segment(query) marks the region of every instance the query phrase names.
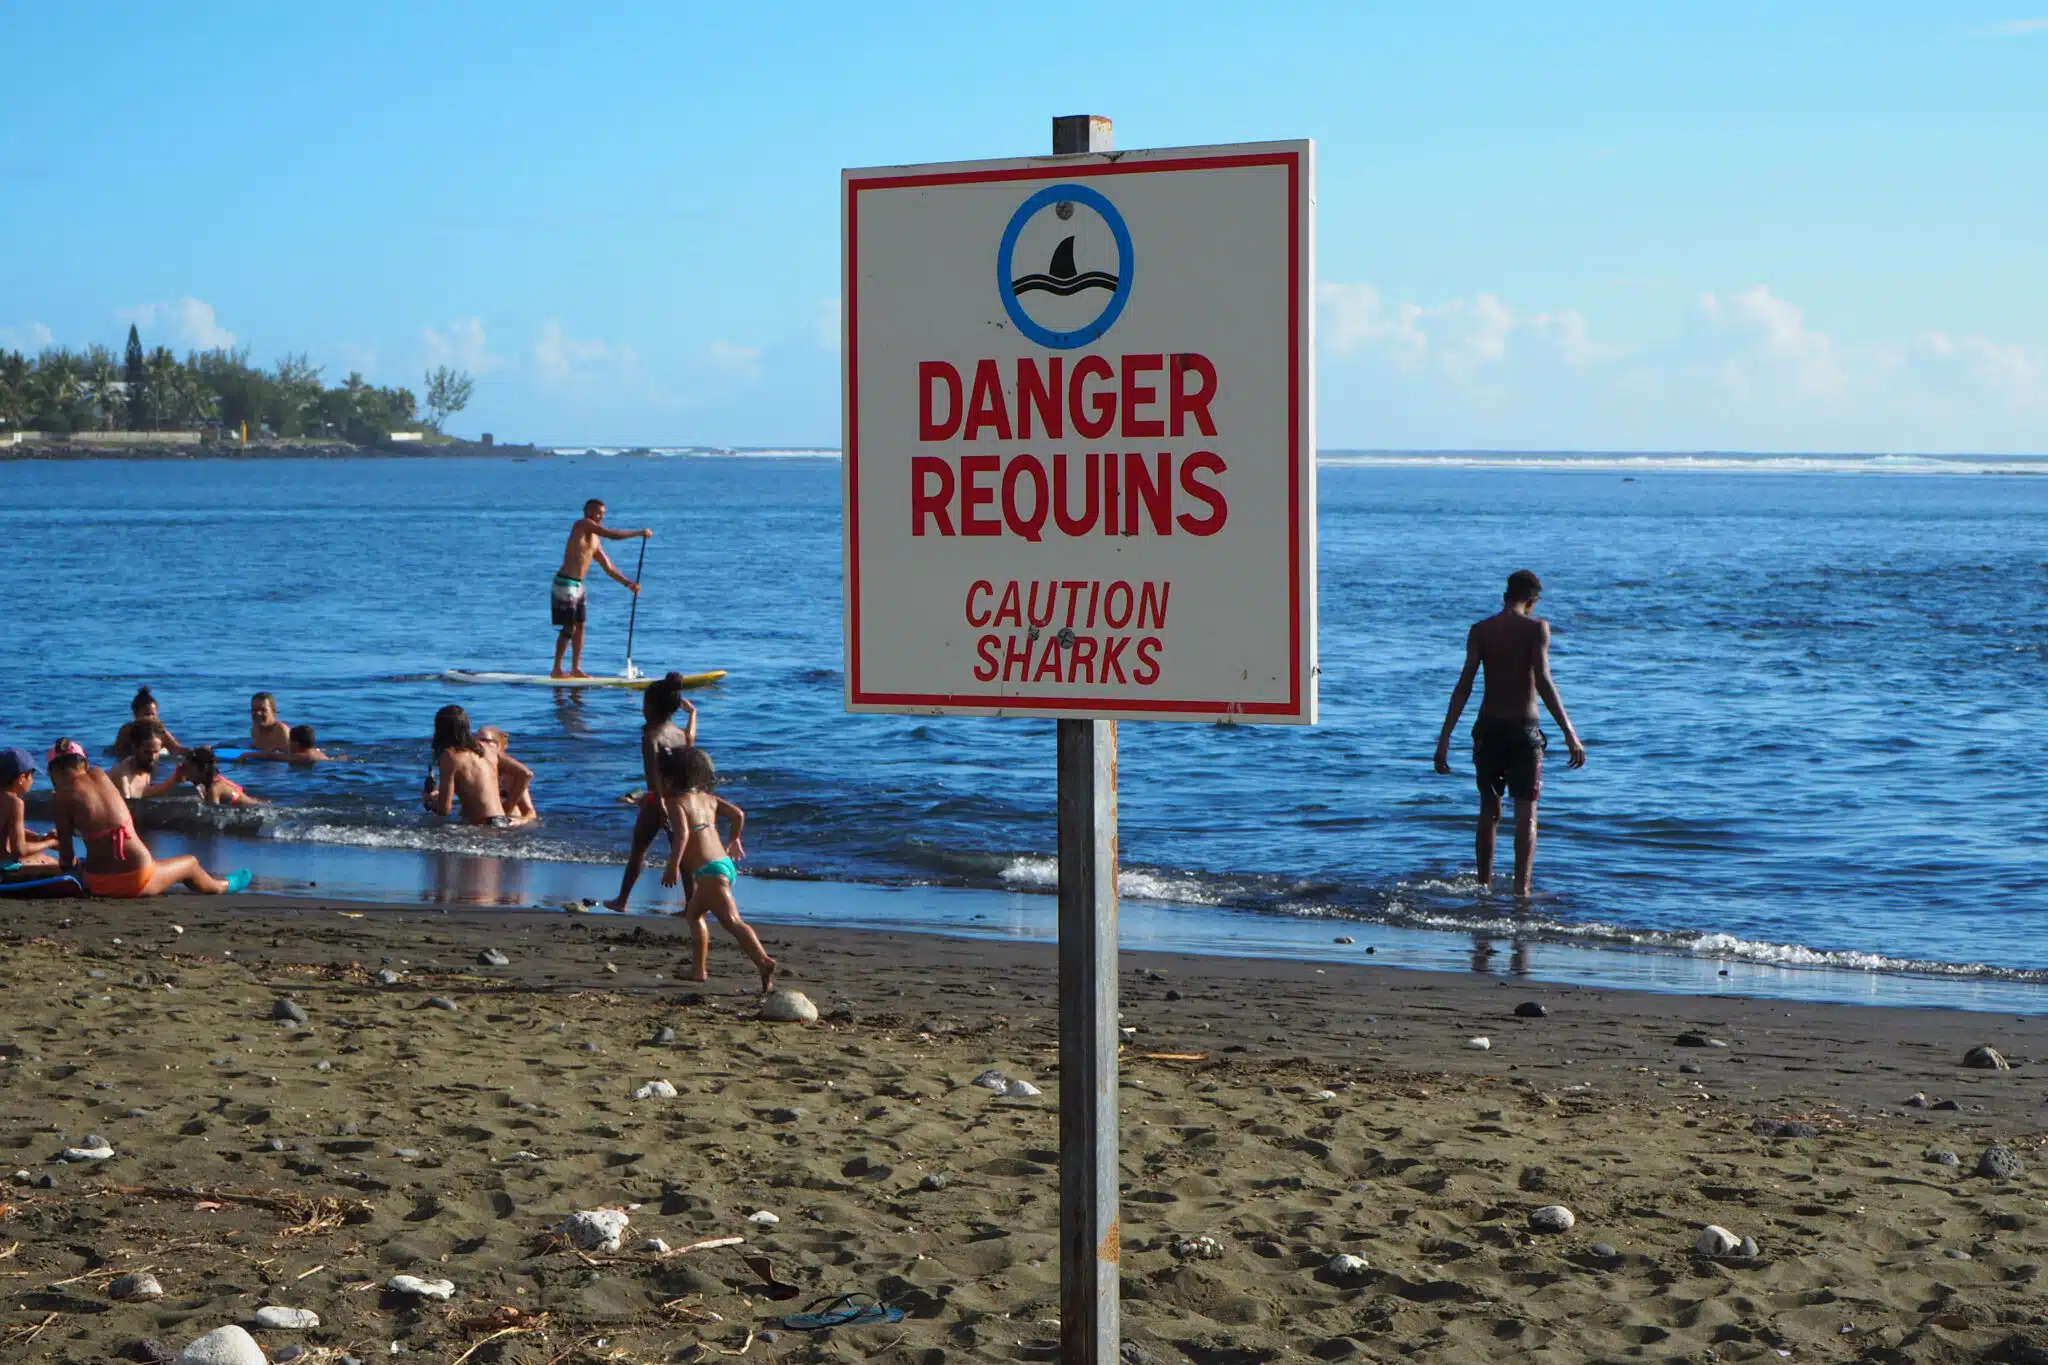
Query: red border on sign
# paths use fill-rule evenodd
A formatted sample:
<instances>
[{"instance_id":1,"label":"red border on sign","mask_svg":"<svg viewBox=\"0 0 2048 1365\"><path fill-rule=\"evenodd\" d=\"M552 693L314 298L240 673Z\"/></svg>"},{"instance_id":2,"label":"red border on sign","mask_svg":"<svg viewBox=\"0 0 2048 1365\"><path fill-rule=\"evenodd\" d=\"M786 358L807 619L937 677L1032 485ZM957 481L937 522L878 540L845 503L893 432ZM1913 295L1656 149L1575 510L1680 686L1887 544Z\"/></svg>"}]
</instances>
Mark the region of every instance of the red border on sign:
<instances>
[{"instance_id":1,"label":"red border on sign","mask_svg":"<svg viewBox=\"0 0 2048 1365\"><path fill-rule=\"evenodd\" d=\"M847 425L845 449L848 527L849 699L852 705L939 707L993 711L1055 711L1179 713L1193 715L1302 715L1305 679L1302 655L1301 470L1301 152L1281 152L1078 165L1043 165L995 170L919 173L847 180L845 273ZM867 189L897 189L960 184L1110 176L1194 169L1225 169L1280 165L1288 169L1289 539L1290 697L1287 702L1226 702L1019 695L889 693L865 691L861 686L859 507L858 268L859 193Z\"/></svg>"}]
</instances>

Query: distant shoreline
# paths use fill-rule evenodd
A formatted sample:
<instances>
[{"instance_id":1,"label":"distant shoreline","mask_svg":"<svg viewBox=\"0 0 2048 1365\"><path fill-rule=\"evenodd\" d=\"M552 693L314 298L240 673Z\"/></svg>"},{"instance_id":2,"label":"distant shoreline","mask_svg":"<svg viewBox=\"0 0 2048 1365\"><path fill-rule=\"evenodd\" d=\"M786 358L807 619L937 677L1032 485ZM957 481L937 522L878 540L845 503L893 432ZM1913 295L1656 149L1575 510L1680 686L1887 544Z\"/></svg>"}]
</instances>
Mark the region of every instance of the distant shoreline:
<instances>
[{"instance_id":1,"label":"distant shoreline","mask_svg":"<svg viewBox=\"0 0 2048 1365\"><path fill-rule=\"evenodd\" d=\"M545 446L449 441L432 444L383 442L363 445L337 440L307 441L302 440L268 441L244 445L235 441L212 444L101 444L75 440L61 443L46 442L0 447L0 461L169 460L316 458L384 458L533 456L552 456L557 452Z\"/></svg>"}]
</instances>

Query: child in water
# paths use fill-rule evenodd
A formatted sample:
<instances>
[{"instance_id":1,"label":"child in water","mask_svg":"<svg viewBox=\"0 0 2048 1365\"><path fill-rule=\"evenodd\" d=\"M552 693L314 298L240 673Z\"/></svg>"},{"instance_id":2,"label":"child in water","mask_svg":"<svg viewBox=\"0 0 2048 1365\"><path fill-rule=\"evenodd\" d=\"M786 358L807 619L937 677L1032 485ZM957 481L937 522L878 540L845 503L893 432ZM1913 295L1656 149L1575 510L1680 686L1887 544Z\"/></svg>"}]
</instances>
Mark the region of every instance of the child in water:
<instances>
[{"instance_id":1,"label":"child in water","mask_svg":"<svg viewBox=\"0 0 2048 1365\"><path fill-rule=\"evenodd\" d=\"M177 780L191 782L201 803L228 806L259 805L269 804L260 798L251 796L238 784L220 774L215 754L210 747L187 750L178 770Z\"/></svg>"},{"instance_id":2,"label":"child in water","mask_svg":"<svg viewBox=\"0 0 2048 1365\"><path fill-rule=\"evenodd\" d=\"M736 860L743 857L744 810L712 793L717 779L714 764L704 749L662 749L657 760L672 848L663 879L663 886L678 886L687 867L695 882L685 909L692 940L691 981L708 981L710 938L706 916L714 914L757 968L763 994L773 989L777 963L766 951L754 930L741 919L735 898ZM725 818L731 830L730 842L720 840L717 821Z\"/></svg>"},{"instance_id":3,"label":"child in water","mask_svg":"<svg viewBox=\"0 0 2048 1365\"><path fill-rule=\"evenodd\" d=\"M533 774L531 768L509 754L509 735L497 726L485 726L476 731L476 738L495 754L501 803L508 819L515 825L531 823L539 819L531 794Z\"/></svg>"}]
</instances>

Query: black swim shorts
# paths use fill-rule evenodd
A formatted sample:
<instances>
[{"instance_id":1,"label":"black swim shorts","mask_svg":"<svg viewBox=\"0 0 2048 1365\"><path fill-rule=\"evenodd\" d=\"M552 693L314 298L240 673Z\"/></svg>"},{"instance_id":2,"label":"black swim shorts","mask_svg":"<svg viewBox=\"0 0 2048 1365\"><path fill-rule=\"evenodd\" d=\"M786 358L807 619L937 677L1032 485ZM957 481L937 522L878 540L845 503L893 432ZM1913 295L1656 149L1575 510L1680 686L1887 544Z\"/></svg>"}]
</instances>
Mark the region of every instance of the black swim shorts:
<instances>
[{"instance_id":1,"label":"black swim shorts","mask_svg":"<svg viewBox=\"0 0 2048 1365\"><path fill-rule=\"evenodd\" d=\"M551 587L551 621L556 627L569 628L584 623L586 607L584 585L581 581L557 574Z\"/></svg>"},{"instance_id":2,"label":"black swim shorts","mask_svg":"<svg viewBox=\"0 0 2048 1365\"><path fill-rule=\"evenodd\" d=\"M1539 797L1543 754L1548 740L1538 723L1527 721L1480 716L1472 729L1473 753L1477 783L1481 791L1499 797L1508 792L1518 801L1534 801Z\"/></svg>"}]
</instances>

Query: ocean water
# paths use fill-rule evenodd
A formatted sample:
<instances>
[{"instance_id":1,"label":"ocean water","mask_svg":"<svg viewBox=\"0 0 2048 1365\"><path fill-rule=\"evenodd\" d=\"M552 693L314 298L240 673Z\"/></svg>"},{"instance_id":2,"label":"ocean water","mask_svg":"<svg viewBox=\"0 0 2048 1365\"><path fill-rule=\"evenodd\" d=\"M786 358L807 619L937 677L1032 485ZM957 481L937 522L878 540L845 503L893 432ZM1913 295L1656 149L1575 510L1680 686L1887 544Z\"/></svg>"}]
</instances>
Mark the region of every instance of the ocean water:
<instances>
[{"instance_id":1,"label":"ocean water","mask_svg":"<svg viewBox=\"0 0 2048 1365\"><path fill-rule=\"evenodd\" d=\"M1259 925L1379 926L1738 963L2048 984L2048 808L2036 793L2038 734L2048 703L2048 465L2019 459L1387 454L1326 455L1320 488L1322 724L1312 730L1156 724L1122 726L1122 892L1133 905L1172 908L1188 940L1263 941ZM138 683L150 682L182 741L240 742L249 692L264 688L348 761L305 772L244 765L235 774L277 805L254 814L152 802L144 823L211 844L228 837L266 884L292 890L313 847L422 855L378 867L582 864L620 858L632 818L615 798L637 783L635 694L447 685L446 667L545 671L552 647L545 589L581 500L605 497L617 526L653 525L634 654L644 670L729 668L725 684L699 693L701 735L748 814L749 872L786 879L1025 893L1005 914L1050 916L1054 869L1052 723L850 716L841 711L838 462L813 453L701 454L679 448L651 456L592 453L521 459L0 463L15 571L47 609L21 631L0 703L0 741L42 750L60 732L108 744ZM1435 776L1428 761L1470 621L1494 609L1506 573L1525 566L1544 576L1557 680L1592 758L1568 773L1554 728L1532 907L1480 892L1471 878L1472 781ZM535 767L543 826L505 834L446 825L417 807L434 710L452 700L514 735L513 751ZM439 887L413 870L388 894L525 903L562 879L506 874ZM614 672L622 661L629 595L593 577L588 668ZM650 908L674 904L650 875L640 895ZM603 894L611 874L587 869L582 883Z\"/></svg>"}]
</instances>

